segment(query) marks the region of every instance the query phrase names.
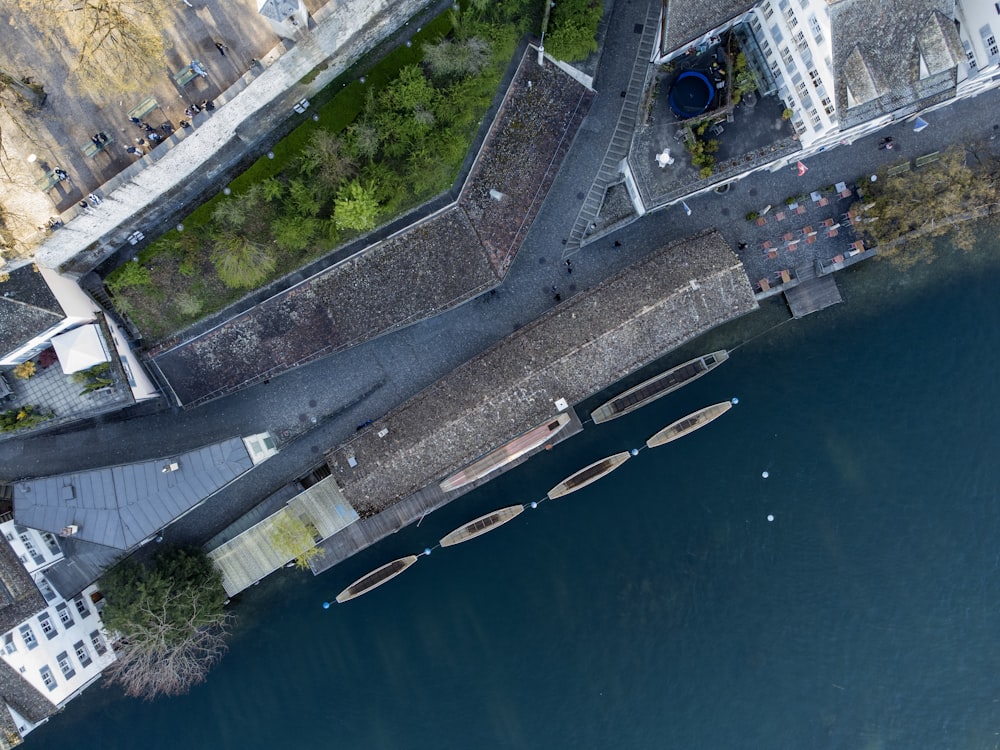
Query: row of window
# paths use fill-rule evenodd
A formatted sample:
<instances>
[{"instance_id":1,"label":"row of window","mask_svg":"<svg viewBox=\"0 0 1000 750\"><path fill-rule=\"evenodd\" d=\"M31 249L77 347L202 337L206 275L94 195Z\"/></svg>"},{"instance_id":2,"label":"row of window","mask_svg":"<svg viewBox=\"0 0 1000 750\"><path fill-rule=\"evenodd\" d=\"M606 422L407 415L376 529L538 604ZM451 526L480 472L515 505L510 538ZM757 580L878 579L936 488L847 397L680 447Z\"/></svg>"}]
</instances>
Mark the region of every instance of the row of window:
<instances>
[{"instance_id":1,"label":"row of window","mask_svg":"<svg viewBox=\"0 0 1000 750\"><path fill-rule=\"evenodd\" d=\"M48 613L43 611L37 618L42 631L48 639L54 638L58 632ZM26 649L31 650L38 646L34 632L29 624L25 624L18 628ZM75 623L66 601L56 606L56 611L61 623L67 628L72 627ZM82 620L89 617L91 613L90 609L83 597L77 597L72 601ZM13 632L9 632L4 635L4 649L9 654L16 652L17 648L13 638Z\"/></svg>"},{"instance_id":2,"label":"row of window","mask_svg":"<svg viewBox=\"0 0 1000 750\"><path fill-rule=\"evenodd\" d=\"M57 655L56 659L59 668L66 680L70 680L75 676L76 672L68 652L64 651ZM74 653L82 668L88 667L92 662L90 653L85 643L81 640L74 644ZM46 665L38 670L43 683L49 691L55 690L58 683L50 667ZM91 644L99 656L104 654L107 649L102 636L95 630L90 635Z\"/></svg>"}]
</instances>

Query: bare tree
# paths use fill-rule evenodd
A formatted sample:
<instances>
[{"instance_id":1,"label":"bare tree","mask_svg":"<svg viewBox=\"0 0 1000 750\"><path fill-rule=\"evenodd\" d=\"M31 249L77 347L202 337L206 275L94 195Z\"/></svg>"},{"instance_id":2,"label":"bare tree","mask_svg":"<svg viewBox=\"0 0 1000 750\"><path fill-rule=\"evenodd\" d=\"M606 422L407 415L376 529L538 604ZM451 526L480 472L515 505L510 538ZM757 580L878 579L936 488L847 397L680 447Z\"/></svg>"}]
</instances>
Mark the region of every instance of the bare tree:
<instances>
[{"instance_id":1,"label":"bare tree","mask_svg":"<svg viewBox=\"0 0 1000 750\"><path fill-rule=\"evenodd\" d=\"M204 680L209 670L220 660L226 649L225 641L231 619L224 609L225 595L221 585L221 575L202 550L190 548L169 548L159 552L150 568L132 560L123 561L101 579L107 603L101 615L114 641L117 660L106 672L109 678L120 685L128 695L148 699L161 695L179 695Z\"/></svg>"}]
</instances>

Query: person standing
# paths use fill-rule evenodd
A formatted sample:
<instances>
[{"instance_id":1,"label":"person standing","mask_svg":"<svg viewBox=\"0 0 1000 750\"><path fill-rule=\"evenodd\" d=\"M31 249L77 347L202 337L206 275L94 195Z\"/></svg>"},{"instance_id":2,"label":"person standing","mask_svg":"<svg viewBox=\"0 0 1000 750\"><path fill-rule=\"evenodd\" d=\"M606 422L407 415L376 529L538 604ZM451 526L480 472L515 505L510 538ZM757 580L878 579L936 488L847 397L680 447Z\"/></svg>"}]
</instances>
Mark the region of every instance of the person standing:
<instances>
[{"instance_id":1,"label":"person standing","mask_svg":"<svg viewBox=\"0 0 1000 750\"><path fill-rule=\"evenodd\" d=\"M225 50L227 49L227 46L220 42L216 41L215 40L214 44L222 56L226 56Z\"/></svg>"}]
</instances>

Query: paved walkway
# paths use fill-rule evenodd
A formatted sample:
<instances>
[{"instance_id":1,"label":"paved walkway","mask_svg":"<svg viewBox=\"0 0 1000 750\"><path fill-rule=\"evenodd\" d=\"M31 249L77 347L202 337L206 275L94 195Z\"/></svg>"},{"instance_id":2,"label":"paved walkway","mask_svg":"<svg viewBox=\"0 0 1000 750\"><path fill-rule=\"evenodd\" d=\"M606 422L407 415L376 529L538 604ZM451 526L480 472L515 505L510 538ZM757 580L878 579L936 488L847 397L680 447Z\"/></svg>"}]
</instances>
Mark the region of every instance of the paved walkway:
<instances>
[{"instance_id":1,"label":"paved walkway","mask_svg":"<svg viewBox=\"0 0 1000 750\"><path fill-rule=\"evenodd\" d=\"M888 129L900 149L891 153L876 149L880 134L811 158L807 175L797 179L794 170L754 175L736 184L726 195L707 194L691 201L690 217L677 207L650 214L573 256L572 275L560 258L585 196L579 185L591 185L620 114L620 93L631 73L639 38L631 29L645 21L649 2L616 3L594 85L599 94L500 292L361 346L311 364L201 408L179 414L139 406L113 419L84 423L73 429L0 444L0 479L43 474L160 456L240 433L288 430L302 437L284 445L282 451L169 529L169 539L199 542L282 485L322 462L322 452L354 435L356 425L382 415L518 327L527 323L554 304L550 287L556 286L564 298L595 284L661 246L666 238L684 237L717 226L733 248L757 228L745 220L746 213L795 194L866 174L881 163L944 148L951 142L972 142L1000 131L1000 93L993 92L927 115L931 127L917 135L904 123Z\"/></svg>"}]
</instances>

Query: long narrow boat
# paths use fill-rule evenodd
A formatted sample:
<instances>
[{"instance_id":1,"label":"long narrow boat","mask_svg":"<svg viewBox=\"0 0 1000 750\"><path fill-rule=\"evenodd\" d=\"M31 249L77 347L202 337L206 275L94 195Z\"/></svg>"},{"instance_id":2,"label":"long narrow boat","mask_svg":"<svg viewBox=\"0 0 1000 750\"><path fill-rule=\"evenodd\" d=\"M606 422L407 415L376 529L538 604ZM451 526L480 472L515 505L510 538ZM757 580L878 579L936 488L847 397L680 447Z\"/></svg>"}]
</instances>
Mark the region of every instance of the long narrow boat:
<instances>
[{"instance_id":1,"label":"long narrow boat","mask_svg":"<svg viewBox=\"0 0 1000 750\"><path fill-rule=\"evenodd\" d=\"M525 508L521 505L514 505L497 510L482 516L454 530L441 539L439 543L443 547L452 546L469 540L489 532L508 522L520 514Z\"/></svg>"},{"instance_id":2,"label":"long narrow boat","mask_svg":"<svg viewBox=\"0 0 1000 750\"><path fill-rule=\"evenodd\" d=\"M650 448L661 446L703 427L729 410L732 406L731 402L727 401L705 407L686 416L672 423L659 431L647 440L646 445Z\"/></svg>"},{"instance_id":3,"label":"long narrow boat","mask_svg":"<svg viewBox=\"0 0 1000 750\"><path fill-rule=\"evenodd\" d=\"M336 598L337 603L342 603L363 595L394 578L417 561L417 556L411 555L390 562L363 576L344 589Z\"/></svg>"},{"instance_id":4,"label":"long narrow boat","mask_svg":"<svg viewBox=\"0 0 1000 750\"><path fill-rule=\"evenodd\" d=\"M529 431L491 452L439 483L441 490L445 492L456 489L479 479L516 460L544 443L561 430L570 422L570 416L564 413Z\"/></svg>"},{"instance_id":5,"label":"long narrow boat","mask_svg":"<svg viewBox=\"0 0 1000 750\"><path fill-rule=\"evenodd\" d=\"M548 499L554 499L574 492L600 479L619 467L630 458L630 452L621 452L595 462L580 470L558 484L547 493Z\"/></svg>"},{"instance_id":6,"label":"long narrow boat","mask_svg":"<svg viewBox=\"0 0 1000 750\"><path fill-rule=\"evenodd\" d=\"M591 413L592 420L598 424L627 414L697 379L728 359L728 351L720 350L691 360L656 376L626 391L603 404Z\"/></svg>"}]
</instances>

